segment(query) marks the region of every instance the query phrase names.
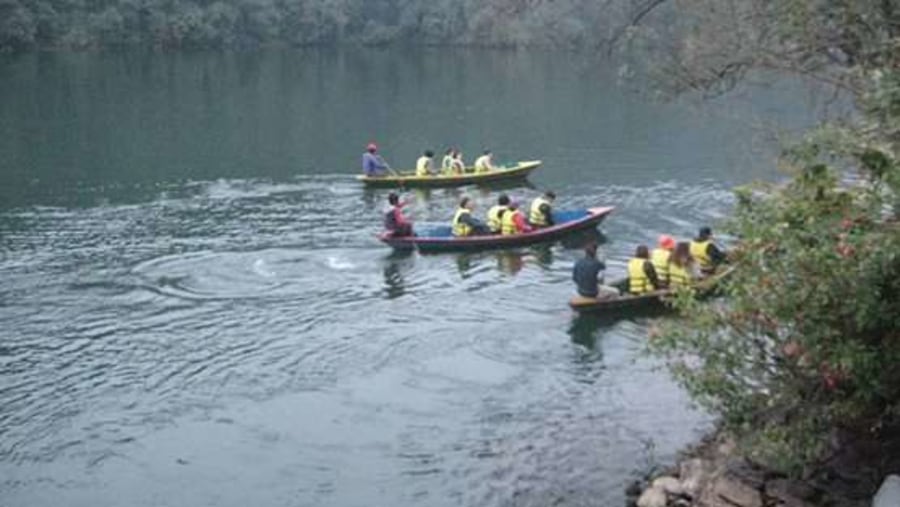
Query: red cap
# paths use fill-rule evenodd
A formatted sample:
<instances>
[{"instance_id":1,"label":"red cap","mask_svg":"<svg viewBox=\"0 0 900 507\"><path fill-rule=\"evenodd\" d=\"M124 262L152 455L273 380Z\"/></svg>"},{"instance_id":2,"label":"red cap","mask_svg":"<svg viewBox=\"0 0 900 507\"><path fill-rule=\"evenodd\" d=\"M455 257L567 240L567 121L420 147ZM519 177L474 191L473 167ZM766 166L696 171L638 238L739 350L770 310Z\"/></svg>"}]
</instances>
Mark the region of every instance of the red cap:
<instances>
[{"instance_id":1,"label":"red cap","mask_svg":"<svg viewBox=\"0 0 900 507\"><path fill-rule=\"evenodd\" d=\"M369 151L377 151L377 145L373 142L371 142L367 145L366 150Z\"/></svg>"},{"instance_id":2,"label":"red cap","mask_svg":"<svg viewBox=\"0 0 900 507\"><path fill-rule=\"evenodd\" d=\"M664 249L669 250L673 250L675 247L675 241L673 237L668 235L663 234L659 238L659 246Z\"/></svg>"}]
</instances>

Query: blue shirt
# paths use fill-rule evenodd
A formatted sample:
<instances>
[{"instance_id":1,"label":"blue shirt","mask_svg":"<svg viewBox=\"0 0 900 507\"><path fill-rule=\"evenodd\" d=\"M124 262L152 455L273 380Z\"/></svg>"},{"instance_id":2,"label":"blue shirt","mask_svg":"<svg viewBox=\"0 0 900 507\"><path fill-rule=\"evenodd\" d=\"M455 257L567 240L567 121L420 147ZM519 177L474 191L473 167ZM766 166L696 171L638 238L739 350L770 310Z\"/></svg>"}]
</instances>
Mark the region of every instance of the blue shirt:
<instances>
[{"instance_id":1,"label":"blue shirt","mask_svg":"<svg viewBox=\"0 0 900 507\"><path fill-rule=\"evenodd\" d=\"M362 155L362 163L363 171L366 176L377 176L387 169L387 166L374 154L367 152Z\"/></svg>"},{"instance_id":2,"label":"blue shirt","mask_svg":"<svg viewBox=\"0 0 900 507\"><path fill-rule=\"evenodd\" d=\"M598 293L598 274L605 268L604 264L593 257L585 256L576 262L573 271L573 279L577 287L578 294L584 297L597 297Z\"/></svg>"}]
</instances>

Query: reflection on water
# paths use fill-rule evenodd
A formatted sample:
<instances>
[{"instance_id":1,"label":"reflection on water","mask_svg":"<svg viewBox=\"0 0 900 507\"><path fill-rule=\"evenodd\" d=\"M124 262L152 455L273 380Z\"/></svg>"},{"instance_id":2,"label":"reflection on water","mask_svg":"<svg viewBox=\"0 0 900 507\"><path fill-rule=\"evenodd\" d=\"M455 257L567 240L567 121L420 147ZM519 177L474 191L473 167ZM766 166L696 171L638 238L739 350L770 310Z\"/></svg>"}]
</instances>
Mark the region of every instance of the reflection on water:
<instances>
[{"instance_id":1,"label":"reflection on water","mask_svg":"<svg viewBox=\"0 0 900 507\"><path fill-rule=\"evenodd\" d=\"M525 264L524 257L522 253L515 251L508 251L504 252L500 252L496 254L498 269L502 272L509 275L515 275L521 271Z\"/></svg>"},{"instance_id":2,"label":"reflection on water","mask_svg":"<svg viewBox=\"0 0 900 507\"><path fill-rule=\"evenodd\" d=\"M389 255L385 257L384 266L384 279L386 294L388 299L398 298L406 293L404 277L404 271L409 271L412 267L414 260L414 252L410 251L392 251Z\"/></svg>"},{"instance_id":3,"label":"reflection on water","mask_svg":"<svg viewBox=\"0 0 900 507\"><path fill-rule=\"evenodd\" d=\"M306 489L327 483L313 504L360 505L372 496L407 506L423 491L436 505L495 505L521 496L523 505L539 504L562 489L571 506L602 498L618 503L623 485L644 458L643 443L652 434L663 457L689 439L704 417L687 409L679 391L660 373L635 357L634 344L645 332L643 324L626 321L613 324L580 319L574 324L566 302L572 293L571 270L585 240L605 240L611 272L622 272L632 238L659 233L623 196L578 184L560 190L563 207L598 200L621 206L602 230L560 243L506 251L422 256L415 252L390 253L376 239L385 192L364 192L351 178L315 176L283 183L251 180L200 181L155 200L121 206L117 190L95 189L109 204L83 208L36 207L0 213L0 231L6 255L0 262L4 279L0 317L16 330L3 361L5 419L0 465L0 491L15 504L44 505L37 495L71 499L68 505L90 505L109 487L124 496L147 468L174 484L169 492L150 487L148 495L206 503L215 491L187 487L203 478L201 468L183 465L179 476L167 477L171 462L203 463L207 455L229 469L242 470L243 456L252 455L261 477L240 477L216 488L238 499L247 490L273 501L289 491L262 478L286 472ZM433 191L428 202L414 201L409 212L426 220L449 214L456 204L454 192ZM86 466L107 484L37 486L62 477L56 470L80 470ZM351 481L337 479L352 454L359 466ZM725 189L707 193L707 200L726 207L730 198ZM365 470L383 469L384 477L369 480ZM402 456L427 455L427 464ZM82 413L72 405L97 407ZM691 222L693 207L682 213Z\"/></svg>"},{"instance_id":4,"label":"reflection on water","mask_svg":"<svg viewBox=\"0 0 900 507\"><path fill-rule=\"evenodd\" d=\"M672 315L671 311L655 306L653 307L590 313L572 311L572 317L568 329L568 333L572 342L591 349L595 349L596 341L606 333L625 322L638 325L642 327L652 325L658 318Z\"/></svg>"}]
</instances>

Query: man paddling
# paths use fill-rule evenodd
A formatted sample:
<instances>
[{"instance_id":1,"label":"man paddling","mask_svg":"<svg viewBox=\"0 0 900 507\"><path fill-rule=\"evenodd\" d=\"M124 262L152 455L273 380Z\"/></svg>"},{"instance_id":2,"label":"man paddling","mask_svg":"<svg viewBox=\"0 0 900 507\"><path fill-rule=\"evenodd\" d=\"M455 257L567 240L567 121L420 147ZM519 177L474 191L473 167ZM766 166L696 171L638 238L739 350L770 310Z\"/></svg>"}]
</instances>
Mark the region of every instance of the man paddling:
<instances>
[{"instance_id":1,"label":"man paddling","mask_svg":"<svg viewBox=\"0 0 900 507\"><path fill-rule=\"evenodd\" d=\"M391 169L381 156L376 153L378 149L376 143L369 143L362 157L362 165L363 171L366 176L373 177L382 176Z\"/></svg>"},{"instance_id":2,"label":"man paddling","mask_svg":"<svg viewBox=\"0 0 900 507\"><path fill-rule=\"evenodd\" d=\"M391 192L388 197L388 201L390 206L389 210L385 214L384 225L386 230L390 232L392 236L396 237L409 236L413 235L412 228L412 223L406 219L401 209L409 203L406 201L400 201L398 194Z\"/></svg>"}]
</instances>

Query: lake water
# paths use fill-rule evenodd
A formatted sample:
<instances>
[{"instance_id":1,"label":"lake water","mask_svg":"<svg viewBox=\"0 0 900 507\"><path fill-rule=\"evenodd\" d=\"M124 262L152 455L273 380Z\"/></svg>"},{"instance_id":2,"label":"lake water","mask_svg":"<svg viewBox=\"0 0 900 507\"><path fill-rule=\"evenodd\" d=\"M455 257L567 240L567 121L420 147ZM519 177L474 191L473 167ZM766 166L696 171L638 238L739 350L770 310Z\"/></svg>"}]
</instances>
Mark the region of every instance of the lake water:
<instances>
[{"instance_id":1,"label":"lake water","mask_svg":"<svg viewBox=\"0 0 900 507\"><path fill-rule=\"evenodd\" d=\"M567 53L436 50L302 50L237 53L41 53L0 59L0 506L575 506L622 505L625 484L652 463L665 461L708 428L709 421L640 349L652 322L640 319L609 324L575 318L565 303L572 292L570 269L581 252L561 245L479 255L394 255L376 240L387 191L366 191L354 180L363 146L374 139L394 167L411 167L421 149L460 145L469 159L488 146L500 162L539 158L545 162L526 185L504 189L520 201L554 188L559 209L613 204L618 209L602 226L609 278L622 273L629 252L665 232L685 237L728 214L733 185L773 177L774 145L752 127L760 116L788 129L809 121L805 105L789 85L742 91L703 107L684 101L662 105L617 84L618 69L604 61ZM465 188L416 193L409 213L419 222L449 220L458 197L466 193L483 212L497 197L496 189Z\"/></svg>"}]
</instances>

